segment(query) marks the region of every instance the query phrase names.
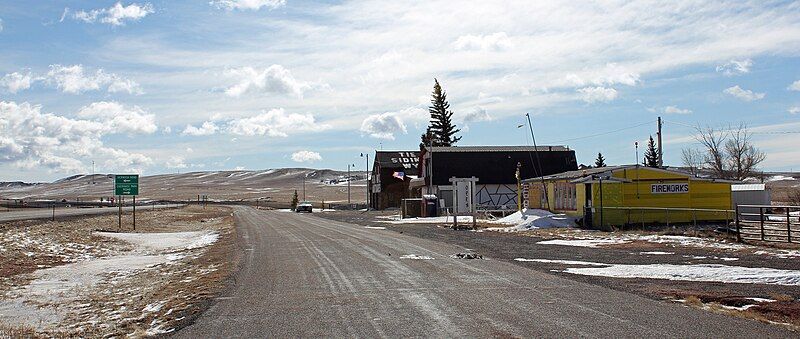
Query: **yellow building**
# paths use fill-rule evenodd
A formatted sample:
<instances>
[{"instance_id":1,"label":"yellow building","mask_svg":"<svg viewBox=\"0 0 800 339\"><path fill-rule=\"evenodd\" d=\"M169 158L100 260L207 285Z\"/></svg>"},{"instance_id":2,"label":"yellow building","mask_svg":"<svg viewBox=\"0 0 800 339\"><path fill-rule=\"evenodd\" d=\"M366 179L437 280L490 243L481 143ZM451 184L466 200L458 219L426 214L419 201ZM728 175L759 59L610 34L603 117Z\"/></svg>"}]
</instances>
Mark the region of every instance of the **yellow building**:
<instances>
[{"instance_id":1,"label":"yellow building","mask_svg":"<svg viewBox=\"0 0 800 339\"><path fill-rule=\"evenodd\" d=\"M536 178L527 179L523 181L528 187L528 199L529 207L546 209L555 212L583 218L585 225L598 227L631 225L689 223L730 220L732 216L731 207L731 181L696 177L684 172L633 165L625 165L572 171ZM546 185L547 197L542 193Z\"/></svg>"}]
</instances>

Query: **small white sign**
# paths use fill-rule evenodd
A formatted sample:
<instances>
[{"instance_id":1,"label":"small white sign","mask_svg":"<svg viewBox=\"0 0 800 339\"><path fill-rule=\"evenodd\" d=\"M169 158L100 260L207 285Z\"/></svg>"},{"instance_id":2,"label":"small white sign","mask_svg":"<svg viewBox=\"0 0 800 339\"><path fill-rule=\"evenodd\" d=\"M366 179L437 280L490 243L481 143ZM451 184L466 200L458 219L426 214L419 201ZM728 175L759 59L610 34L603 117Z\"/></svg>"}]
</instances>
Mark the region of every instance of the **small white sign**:
<instances>
[{"instance_id":1,"label":"small white sign","mask_svg":"<svg viewBox=\"0 0 800 339\"><path fill-rule=\"evenodd\" d=\"M677 183L675 184L651 184L651 194L674 194L689 193L689 183Z\"/></svg>"}]
</instances>

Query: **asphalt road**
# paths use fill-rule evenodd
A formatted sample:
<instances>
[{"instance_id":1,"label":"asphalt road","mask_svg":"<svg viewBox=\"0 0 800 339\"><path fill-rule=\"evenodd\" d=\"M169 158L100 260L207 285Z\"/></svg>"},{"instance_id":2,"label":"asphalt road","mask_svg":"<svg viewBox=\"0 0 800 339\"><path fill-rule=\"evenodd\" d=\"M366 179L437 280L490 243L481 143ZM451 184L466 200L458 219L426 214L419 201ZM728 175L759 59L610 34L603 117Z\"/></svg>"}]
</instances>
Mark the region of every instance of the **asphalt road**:
<instances>
[{"instance_id":1,"label":"asphalt road","mask_svg":"<svg viewBox=\"0 0 800 339\"><path fill-rule=\"evenodd\" d=\"M46 208L37 208L35 209L13 210L0 212L0 222L4 222L20 220L43 219L48 219L53 217L53 210ZM117 213L118 207L104 207L102 208L56 208L55 213L56 220L60 217L68 217ZM155 208L174 208L182 205L170 204L156 205ZM148 210L153 208L153 205L142 205L136 207L142 210ZM131 211L133 207L123 207L123 212Z\"/></svg>"},{"instance_id":2,"label":"asphalt road","mask_svg":"<svg viewBox=\"0 0 800 339\"><path fill-rule=\"evenodd\" d=\"M375 229L324 219L309 215L237 207L235 211L238 232L244 251L242 266L228 295L222 296L192 325L174 335L183 338L214 337L596 337L796 337L794 333L762 323L705 312L671 303L655 301L624 292L570 280L497 260L475 260L453 259L450 255L468 250L457 246L409 236L388 230ZM401 259L401 255L431 256L433 260Z\"/></svg>"}]
</instances>

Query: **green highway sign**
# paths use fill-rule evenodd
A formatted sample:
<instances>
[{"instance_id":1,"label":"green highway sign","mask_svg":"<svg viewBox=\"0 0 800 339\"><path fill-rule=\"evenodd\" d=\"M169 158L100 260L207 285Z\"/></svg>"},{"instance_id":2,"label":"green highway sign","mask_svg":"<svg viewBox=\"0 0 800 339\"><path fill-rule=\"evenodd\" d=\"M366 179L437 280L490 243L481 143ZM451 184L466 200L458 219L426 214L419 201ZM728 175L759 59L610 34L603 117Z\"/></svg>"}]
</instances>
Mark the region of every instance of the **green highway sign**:
<instances>
[{"instance_id":1,"label":"green highway sign","mask_svg":"<svg viewBox=\"0 0 800 339\"><path fill-rule=\"evenodd\" d=\"M115 175L115 195L130 195L134 196L139 194L139 175Z\"/></svg>"}]
</instances>

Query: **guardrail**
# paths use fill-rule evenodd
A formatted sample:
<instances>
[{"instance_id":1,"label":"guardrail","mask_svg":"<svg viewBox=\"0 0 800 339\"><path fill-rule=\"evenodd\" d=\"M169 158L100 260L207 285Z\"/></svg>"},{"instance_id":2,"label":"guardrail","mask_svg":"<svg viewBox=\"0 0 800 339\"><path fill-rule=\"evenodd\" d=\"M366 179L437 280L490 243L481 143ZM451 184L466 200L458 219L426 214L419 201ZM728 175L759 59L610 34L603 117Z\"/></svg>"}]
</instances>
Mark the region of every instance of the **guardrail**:
<instances>
[{"instance_id":1,"label":"guardrail","mask_svg":"<svg viewBox=\"0 0 800 339\"><path fill-rule=\"evenodd\" d=\"M745 205L736 205L736 218L737 240L757 240L769 242L777 242L800 243L800 206Z\"/></svg>"}]
</instances>

